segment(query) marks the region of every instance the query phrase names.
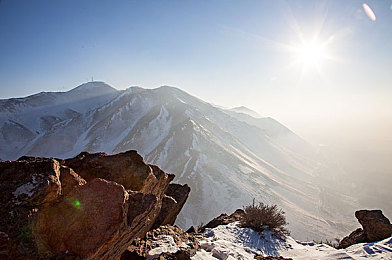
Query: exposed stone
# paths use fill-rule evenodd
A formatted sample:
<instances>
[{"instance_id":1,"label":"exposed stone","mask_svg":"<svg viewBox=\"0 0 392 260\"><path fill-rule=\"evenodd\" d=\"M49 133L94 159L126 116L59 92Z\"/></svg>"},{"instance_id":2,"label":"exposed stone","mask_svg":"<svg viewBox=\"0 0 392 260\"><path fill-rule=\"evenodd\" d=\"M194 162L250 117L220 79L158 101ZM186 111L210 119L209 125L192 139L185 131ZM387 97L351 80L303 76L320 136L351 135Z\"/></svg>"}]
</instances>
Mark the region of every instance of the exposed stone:
<instances>
[{"instance_id":1,"label":"exposed stone","mask_svg":"<svg viewBox=\"0 0 392 260\"><path fill-rule=\"evenodd\" d=\"M56 200L61 195L61 185L59 180L60 172L60 165L56 160L50 159L47 159L36 162L20 161L15 162L7 161L0 161L0 233L2 234L0 244L7 245L0 255L8 254L3 258L16 259L24 255L35 256L38 254L35 242L33 238L34 225L33 224L38 212L38 208L45 204L48 204Z\"/></svg>"},{"instance_id":2,"label":"exposed stone","mask_svg":"<svg viewBox=\"0 0 392 260\"><path fill-rule=\"evenodd\" d=\"M62 164L71 168L87 181L87 182L96 178L100 178L113 181L123 185L127 189L144 192L148 188L156 181L156 179L152 171L151 167L146 164L141 156L134 150L113 155L108 155L105 153L99 153L91 154L87 152L83 152L74 158L68 159L63 161Z\"/></svg>"},{"instance_id":3,"label":"exposed stone","mask_svg":"<svg viewBox=\"0 0 392 260\"><path fill-rule=\"evenodd\" d=\"M161 211L153 226L153 229L157 228L160 226L169 225L173 225L176 220L177 216L180 212L186 201L191 190L187 184L182 185L173 183L168 185L168 187L162 199L162 206Z\"/></svg>"},{"instance_id":4,"label":"exposed stone","mask_svg":"<svg viewBox=\"0 0 392 260\"><path fill-rule=\"evenodd\" d=\"M44 160L31 163L27 161L19 161L15 162L9 161L0 161L0 192L2 205L7 204L30 206L37 206L51 201L57 198L61 192L61 186L59 178L60 174L60 165L55 159L46 159Z\"/></svg>"},{"instance_id":5,"label":"exposed stone","mask_svg":"<svg viewBox=\"0 0 392 260\"><path fill-rule=\"evenodd\" d=\"M174 224L174 220L173 223L170 223L171 214L171 210L176 208L177 203L175 199L169 196L165 195L163 195L162 200L162 205L160 213L155 222L152 228L154 229L166 224Z\"/></svg>"},{"instance_id":6,"label":"exposed stone","mask_svg":"<svg viewBox=\"0 0 392 260\"><path fill-rule=\"evenodd\" d=\"M390 237L392 234L392 225L388 219L384 216L381 210L360 210L355 212L355 215L362 227L354 231L348 236L344 237L340 242L337 247L339 249L348 247L354 244L361 243L365 243L378 241Z\"/></svg>"},{"instance_id":7,"label":"exposed stone","mask_svg":"<svg viewBox=\"0 0 392 260\"><path fill-rule=\"evenodd\" d=\"M198 233L198 231L196 227L194 226L192 226L185 232L190 234L194 233Z\"/></svg>"},{"instance_id":8,"label":"exposed stone","mask_svg":"<svg viewBox=\"0 0 392 260\"><path fill-rule=\"evenodd\" d=\"M66 195L67 194L78 186L80 186L86 184L86 181L77 174L70 168L66 166L61 166L60 171L60 179L62 191L62 194Z\"/></svg>"},{"instance_id":9,"label":"exposed stone","mask_svg":"<svg viewBox=\"0 0 392 260\"><path fill-rule=\"evenodd\" d=\"M189 193L189 187L180 184L173 194L180 202L165 194L174 175L164 173L159 167L145 164L141 156L134 151L130 151L116 155L80 153L77 157L65 160L34 157L22 157L17 161L0 161L0 259L40 259L44 258L69 259L118 259L134 240L144 236L150 230L160 214L159 218L165 221L174 222ZM162 200L175 201L174 211L162 210Z\"/></svg>"},{"instance_id":10,"label":"exposed stone","mask_svg":"<svg viewBox=\"0 0 392 260\"><path fill-rule=\"evenodd\" d=\"M190 189L188 185L170 184L167 189L162 199L162 206L161 211L153 226L154 229L160 226L170 224L168 225L173 225L178 215L186 201L190 192Z\"/></svg>"},{"instance_id":11,"label":"exposed stone","mask_svg":"<svg viewBox=\"0 0 392 260\"><path fill-rule=\"evenodd\" d=\"M141 256L139 256L137 252L134 251L132 252L128 250L126 250L121 256L120 260L142 260L146 259L145 257Z\"/></svg>"},{"instance_id":12,"label":"exposed stone","mask_svg":"<svg viewBox=\"0 0 392 260\"><path fill-rule=\"evenodd\" d=\"M149 167L150 166L154 175L158 181L161 180L165 180L167 179L164 186L157 185L153 186L152 184L150 189L147 189L147 193L149 193L154 194L158 196L162 196L167 190L170 184L169 184L175 177L175 175L173 174L168 174L166 173L157 166L155 165L151 165L150 163Z\"/></svg>"},{"instance_id":13,"label":"exposed stone","mask_svg":"<svg viewBox=\"0 0 392 260\"><path fill-rule=\"evenodd\" d=\"M187 260L191 259L191 255L189 251L185 250L178 250L177 252L173 253L165 252L156 257L152 258L154 260Z\"/></svg>"},{"instance_id":14,"label":"exposed stone","mask_svg":"<svg viewBox=\"0 0 392 260\"><path fill-rule=\"evenodd\" d=\"M5 233L0 231L0 259L5 259L10 253L9 251L11 246L10 242L10 238L9 238L8 234Z\"/></svg>"},{"instance_id":15,"label":"exposed stone","mask_svg":"<svg viewBox=\"0 0 392 260\"><path fill-rule=\"evenodd\" d=\"M84 185L77 187L66 195L57 203L43 208L39 216L37 228L37 234L39 238L39 248L41 252L49 254L55 252L67 252L87 258L92 258L95 256L99 256L112 247L119 235L123 233L126 226L125 217L128 212L128 195L123 186L113 182L97 178Z\"/></svg>"},{"instance_id":16,"label":"exposed stone","mask_svg":"<svg viewBox=\"0 0 392 260\"><path fill-rule=\"evenodd\" d=\"M354 231L348 236L344 237L340 242L337 247L339 249L346 248L354 244L367 242L367 240L366 236L362 229L363 228L359 228Z\"/></svg>"},{"instance_id":17,"label":"exposed stone","mask_svg":"<svg viewBox=\"0 0 392 260\"><path fill-rule=\"evenodd\" d=\"M165 252L152 259L190 259L190 257L196 254L196 251L200 249L200 245L198 239L204 237L201 235L198 237L192 234L188 234L178 227L169 225L166 225L150 231L146 234L145 238L140 238L132 242L132 244L128 247L127 251L123 255L121 259L139 259L137 258L130 258L132 257L136 257L136 255L140 257L145 257L140 259L144 259L149 256L149 252L160 244L160 240L163 237L170 236L179 248L178 252L168 253L170 252Z\"/></svg>"},{"instance_id":18,"label":"exposed stone","mask_svg":"<svg viewBox=\"0 0 392 260\"><path fill-rule=\"evenodd\" d=\"M360 210L355 212L355 215L359 222L362 226L368 242L372 242L382 240L392 235L392 226L388 218L384 216L381 210Z\"/></svg>"},{"instance_id":19,"label":"exposed stone","mask_svg":"<svg viewBox=\"0 0 392 260\"><path fill-rule=\"evenodd\" d=\"M205 232L203 231L207 228L214 228L220 225L226 225L240 220L242 217L244 213L245 212L241 209L237 209L235 212L230 215L230 216L224 213L210 221L209 223L199 228L199 232Z\"/></svg>"},{"instance_id":20,"label":"exposed stone","mask_svg":"<svg viewBox=\"0 0 392 260\"><path fill-rule=\"evenodd\" d=\"M160 210L161 202L155 195L129 191L130 195L130 201L128 215L128 223L135 237L143 237L151 228ZM127 245L126 245L123 251L125 251Z\"/></svg>"},{"instance_id":21,"label":"exposed stone","mask_svg":"<svg viewBox=\"0 0 392 260\"><path fill-rule=\"evenodd\" d=\"M171 174L167 174L162 171L158 166L152 165L148 165L150 166L155 177L157 181L153 184L150 185L143 190L146 193L150 193L155 195L158 197L162 197L171 185L170 182L174 179L175 175Z\"/></svg>"}]
</instances>

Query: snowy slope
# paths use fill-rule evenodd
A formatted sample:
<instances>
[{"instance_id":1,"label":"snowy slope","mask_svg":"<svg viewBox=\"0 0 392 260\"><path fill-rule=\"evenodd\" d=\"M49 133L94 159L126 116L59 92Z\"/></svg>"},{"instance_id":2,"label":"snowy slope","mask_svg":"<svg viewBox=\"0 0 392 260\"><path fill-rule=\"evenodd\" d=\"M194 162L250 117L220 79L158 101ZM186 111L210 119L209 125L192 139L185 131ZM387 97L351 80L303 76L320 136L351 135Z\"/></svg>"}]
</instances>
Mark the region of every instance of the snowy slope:
<instances>
[{"instance_id":1,"label":"snowy slope","mask_svg":"<svg viewBox=\"0 0 392 260\"><path fill-rule=\"evenodd\" d=\"M286 211L290 229L296 238L313 239L341 237L355 227L345 224L351 222L351 216L345 214L355 211L356 205L351 197L340 193L337 189L338 184L324 176L324 165L313 148L287 128L271 118L255 118L246 114L216 107L175 88L165 86L155 89L145 89L134 87L119 92L103 83L91 82L64 93L42 93L22 99L0 100L0 159L15 159L22 155L29 155L66 158L74 156L82 151L115 153L133 149L142 154L148 163L156 164L166 171L176 174L176 182L190 184L192 191L189 198L176 223L184 228L206 222L222 212L231 212L251 202L253 198L260 201L277 204Z\"/></svg>"},{"instance_id":2,"label":"snowy slope","mask_svg":"<svg viewBox=\"0 0 392 260\"><path fill-rule=\"evenodd\" d=\"M24 98L17 98L4 100L0 100L0 128L1 132L0 139L0 143L5 144L0 147L1 158L6 159L14 159L19 156L26 154L29 150L29 146L25 146L41 137L51 130L51 128L60 123L82 115L89 111L97 108L109 101L117 94L117 90L102 82L89 82L67 92L43 92Z\"/></svg>"},{"instance_id":3,"label":"snowy slope","mask_svg":"<svg viewBox=\"0 0 392 260\"><path fill-rule=\"evenodd\" d=\"M229 109L228 111L232 111L233 112L245 114L255 118L262 118L262 116L256 112L244 106L239 106L241 107L237 107Z\"/></svg>"},{"instance_id":4,"label":"snowy slope","mask_svg":"<svg viewBox=\"0 0 392 260\"><path fill-rule=\"evenodd\" d=\"M378 242L357 244L347 248L338 250L325 244L317 244L313 242L302 242L295 240L288 235L284 240L276 237L268 231L264 231L262 236L250 229L237 227L237 223L232 223L226 226L224 224L213 229L207 229L208 238L200 241L202 250L196 253L191 259L213 260L218 259L253 259L256 254L267 256L273 256L277 257L281 256L286 258L310 260L319 259L333 260L340 259L392 259L392 237L386 239ZM159 247L153 250L158 251Z\"/></svg>"}]
</instances>

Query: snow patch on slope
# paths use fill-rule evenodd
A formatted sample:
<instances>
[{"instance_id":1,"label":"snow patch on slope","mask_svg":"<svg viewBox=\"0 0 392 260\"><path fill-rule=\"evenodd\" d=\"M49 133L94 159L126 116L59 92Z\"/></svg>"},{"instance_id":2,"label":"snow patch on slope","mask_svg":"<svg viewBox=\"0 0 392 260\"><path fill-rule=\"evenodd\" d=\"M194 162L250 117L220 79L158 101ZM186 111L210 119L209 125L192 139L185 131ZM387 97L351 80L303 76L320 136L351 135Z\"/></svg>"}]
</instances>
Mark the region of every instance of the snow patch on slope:
<instances>
[{"instance_id":1,"label":"snow patch on slope","mask_svg":"<svg viewBox=\"0 0 392 260\"><path fill-rule=\"evenodd\" d=\"M202 250L196 253L197 254L191 258L196 260L233 259L253 259L256 254L297 259L307 259L311 260L318 259L361 259L365 258L378 259L392 259L392 237L386 239L378 242L357 244L345 249L338 250L325 244L317 244L313 242L303 242L297 241L288 236L283 239L277 237L269 231L264 231L262 235L248 228L240 228L237 222L227 225L222 225L215 228L206 230L208 238L200 241Z\"/></svg>"}]
</instances>

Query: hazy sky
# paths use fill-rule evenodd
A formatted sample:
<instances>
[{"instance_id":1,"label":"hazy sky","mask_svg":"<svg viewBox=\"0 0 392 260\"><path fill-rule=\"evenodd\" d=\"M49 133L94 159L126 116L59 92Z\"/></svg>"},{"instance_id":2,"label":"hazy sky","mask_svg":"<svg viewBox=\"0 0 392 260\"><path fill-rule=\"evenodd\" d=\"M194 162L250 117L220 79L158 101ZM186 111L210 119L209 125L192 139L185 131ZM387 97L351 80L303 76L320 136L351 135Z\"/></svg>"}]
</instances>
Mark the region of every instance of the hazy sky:
<instances>
[{"instance_id":1,"label":"hazy sky","mask_svg":"<svg viewBox=\"0 0 392 260\"><path fill-rule=\"evenodd\" d=\"M357 1L353 0L320 1L310 0L233 1L229 0L193 1L182 0L148 1L26 0L1 0L0 5L0 98L23 96L42 91L65 91L91 79L104 81L120 90L135 85L147 88L169 85L178 87L209 102L229 107L245 105L265 116L272 116L306 138L315 142L338 143L342 141L392 144L392 4L390 0ZM376 18L366 15L363 6L364 2L372 9Z\"/></svg>"}]
</instances>

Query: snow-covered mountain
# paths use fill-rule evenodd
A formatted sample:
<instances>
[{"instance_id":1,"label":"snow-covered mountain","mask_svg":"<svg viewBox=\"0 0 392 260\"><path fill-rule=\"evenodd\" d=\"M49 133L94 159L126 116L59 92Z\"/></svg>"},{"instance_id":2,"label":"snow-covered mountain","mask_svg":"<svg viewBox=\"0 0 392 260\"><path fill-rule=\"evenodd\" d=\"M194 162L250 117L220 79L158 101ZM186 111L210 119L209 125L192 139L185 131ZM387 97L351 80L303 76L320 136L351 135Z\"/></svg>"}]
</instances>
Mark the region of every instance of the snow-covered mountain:
<instances>
[{"instance_id":1,"label":"snow-covered mountain","mask_svg":"<svg viewBox=\"0 0 392 260\"><path fill-rule=\"evenodd\" d=\"M258 118L262 118L262 116L256 112L244 106L239 106L241 107L237 107L229 109L229 110L237 113L241 113L246 114L253 117Z\"/></svg>"},{"instance_id":2,"label":"snow-covered mountain","mask_svg":"<svg viewBox=\"0 0 392 260\"><path fill-rule=\"evenodd\" d=\"M231 212L251 202L253 198L259 201L277 204L285 210L292 233L296 238L331 238L348 233L353 227L345 224L351 221L352 217L346 214L354 211L355 203L351 198L338 192L338 183L324 175L325 169L314 148L284 126L272 118L255 118L245 112L220 108L207 103L176 88L164 86L156 89L147 89L132 87L122 91L116 90L101 82L89 82L67 92L49 93L41 93L24 98L0 100L0 159L16 159L23 155L28 155L65 158L77 155L82 151L115 153L133 149L142 154L148 163L156 164L166 171L176 174L176 182L189 184L192 190L189 198L176 222L184 228L204 222L223 212Z\"/></svg>"}]
</instances>

